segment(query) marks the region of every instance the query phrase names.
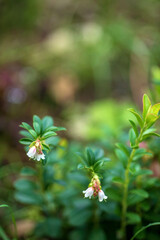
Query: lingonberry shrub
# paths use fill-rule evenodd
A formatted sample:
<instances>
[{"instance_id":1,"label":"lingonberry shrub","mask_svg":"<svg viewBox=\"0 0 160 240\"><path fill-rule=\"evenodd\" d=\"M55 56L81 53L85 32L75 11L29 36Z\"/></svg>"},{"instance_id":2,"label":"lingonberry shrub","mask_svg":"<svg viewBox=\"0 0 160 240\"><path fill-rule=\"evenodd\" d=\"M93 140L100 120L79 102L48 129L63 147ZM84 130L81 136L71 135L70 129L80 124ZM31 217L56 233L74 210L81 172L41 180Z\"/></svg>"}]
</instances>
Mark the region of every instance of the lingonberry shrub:
<instances>
[{"instance_id":1,"label":"lingonberry shrub","mask_svg":"<svg viewBox=\"0 0 160 240\"><path fill-rule=\"evenodd\" d=\"M33 127L31 126L27 123L24 122L19 126L25 130L20 131L20 134L25 137L20 140L20 143L26 145L27 155L31 159L39 161L42 160L42 163L45 164L47 160L46 156L53 146L52 143L52 137L57 135L56 131L66 130L62 127L57 127L53 125L54 123L52 117L48 116L46 116L42 119L40 119L37 115L33 115Z\"/></svg>"},{"instance_id":2,"label":"lingonberry shrub","mask_svg":"<svg viewBox=\"0 0 160 240\"><path fill-rule=\"evenodd\" d=\"M153 199L153 193L150 197L150 192L154 191L154 195L159 188L160 184L159 179L151 177L153 173L144 160L146 157L151 158L152 154L145 142L146 139L160 136L153 126L159 118L160 103L152 105L148 96L144 93L143 100L143 111L141 115L132 108L128 109L133 116L130 120L131 128L129 131L129 147L126 140L126 144L117 142L115 152L117 161L113 166L113 170L107 172L108 164L113 160L105 157L104 151L94 148L87 148L85 152L81 151L76 153L80 156L81 162L78 166L79 175L74 176L74 171L68 163L64 164L63 175L66 177L67 183L54 178L56 167L53 171L53 163L62 164L61 169L63 166L62 162L75 157L69 153L66 147L61 157L64 161L59 161L61 139L56 136L58 131L65 130L64 128L54 126L53 118L47 116L41 119L37 116L33 116L33 127L24 122L19 126L25 129L19 132L24 136L19 142L25 146L26 153L29 158L38 162L38 167L36 171L28 167L23 169L21 173L25 178L20 179L15 182L15 186L17 190L15 196L18 201L28 204L38 205L42 210L41 216L48 216L49 212L53 212L58 217L55 206L53 206L54 197L52 193L52 186L55 182L63 185L64 195L62 192L58 197L57 206L67 208L64 215L70 217L69 222L75 226L79 226L78 224L86 223L91 218L92 214L90 210L92 202L94 206L93 217L97 231L100 235L102 239L105 239L104 231L98 222L100 223L99 216L102 210L106 213L108 218L116 222L116 228L113 232L117 239L129 239L130 235L136 234L131 238L134 239L141 232L149 227L160 224L159 222L152 221L149 225L142 227L142 223L147 223L146 212L151 206L156 213L159 207ZM47 220L39 224L38 235L41 230L41 236L57 237L53 231L46 231L46 227L56 225L60 232L61 225L60 221L50 216ZM88 185L85 179L83 186L86 190L80 191L78 187L68 186L73 178L81 180L81 176L88 175L89 179ZM80 200L74 205L70 205L75 195L77 194L89 199ZM81 209L72 210L75 206L79 206L86 208L82 215ZM66 169L70 169L72 178L67 176ZM25 177L31 178L30 176L35 178L37 183ZM133 225L132 231L128 230L130 225ZM110 173L107 177L105 172ZM106 179L108 179L108 183L106 185ZM154 201L156 205L154 209ZM100 209L97 214L98 207ZM76 163L72 162L73 166Z\"/></svg>"}]
</instances>

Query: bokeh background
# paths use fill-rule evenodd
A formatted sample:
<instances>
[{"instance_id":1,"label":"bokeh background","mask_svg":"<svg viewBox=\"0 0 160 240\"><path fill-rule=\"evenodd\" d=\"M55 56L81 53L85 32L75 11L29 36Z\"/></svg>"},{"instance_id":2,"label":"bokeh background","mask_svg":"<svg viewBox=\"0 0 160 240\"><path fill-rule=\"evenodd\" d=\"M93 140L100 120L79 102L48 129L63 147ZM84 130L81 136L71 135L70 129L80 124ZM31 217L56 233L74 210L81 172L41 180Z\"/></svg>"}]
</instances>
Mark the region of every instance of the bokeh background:
<instances>
[{"instance_id":1,"label":"bokeh background","mask_svg":"<svg viewBox=\"0 0 160 240\"><path fill-rule=\"evenodd\" d=\"M33 226L39 220L44 219L44 213L40 215L40 211L37 205L27 207L22 198L15 196L15 182L18 178L22 167L27 165L34 167L35 163L29 162L22 147L19 143L19 125L22 120L32 124L32 115L36 114L41 117L48 115L54 117L55 125L67 127L66 133L60 133L62 145L67 146L70 141L74 150L79 148L79 144L83 146L87 144L97 144L105 149L106 154L112 152L115 142L120 140L127 141L125 130L129 127L128 119L131 115L125 110L129 107L135 106L140 109L142 105L141 100L144 92L149 93L154 102L160 99L160 72L159 68L160 60L160 0L131 0L127 1L121 0L103 0L99 1L89 0L82 1L74 0L6 0L0 0L0 7L0 166L0 203L8 203L14 210L18 222L19 236L23 239L27 239L26 234L33 232ZM79 236L74 227L80 227L74 223L85 218L85 215L78 219L72 219L67 222L70 216L68 203L62 202L64 210L64 219L66 224L63 229L69 239ZM10 217L7 211L3 209L0 213L0 222L7 232L12 235L9 222ZM29 239L55 239L61 237L57 234L62 231L59 230L50 237L45 231L38 235L33 235ZM61 229L61 223L56 220L61 217L62 213L57 214L54 206L50 206L50 214L55 217L53 221L54 228ZM66 171L70 172L77 165L76 158L72 156L67 156L70 167ZM56 191L67 189L62 182L62 186L56 185ZM75 188L73 172L73 176L69 176L69 180ZM61 168L65 172L66 166L62 160ZM76 175L75 182L81 179L80 175ZM105 240L104 233L100 232L99 236ZM84 203L80 201L73 206ZM89 239L93 239L94 231ZM70 200L72 195L68 195Z\"/></svg>"}]
</instances>

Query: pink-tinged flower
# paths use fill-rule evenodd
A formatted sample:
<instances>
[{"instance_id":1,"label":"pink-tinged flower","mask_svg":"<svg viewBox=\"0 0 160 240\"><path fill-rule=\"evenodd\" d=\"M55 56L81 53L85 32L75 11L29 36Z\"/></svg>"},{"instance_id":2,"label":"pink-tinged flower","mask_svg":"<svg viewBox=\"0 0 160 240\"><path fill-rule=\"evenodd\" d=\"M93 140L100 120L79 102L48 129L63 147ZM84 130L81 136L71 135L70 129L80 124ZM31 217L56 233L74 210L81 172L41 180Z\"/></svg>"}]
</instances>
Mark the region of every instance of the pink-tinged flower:
<instances>
[{"instance_id":1,"label":"pink-tinged flower","mask_svg":"<svg viewBox=\"0 0 160 240\"><path fill-rule=\"evenodd\" d=\"M36 147L34 146L30 148L27 154L28 157L31 158L35 158L36 152Z\"/></svg>"},{"instance_id":2,"label":"pink-tinged flower","mask_svg":"<svg viewBox=\"0 0 160 240\"><path fill-rule=\"evenodd\" d=\"M82 192L84 193L86 198L89 197L91 199L92 196L94 192L94 189L91 187L88 188L84 191Z\"/></svg>"},{"instance_id":3,"label":"pink-tinged flower","mask_svg":"<svg viewBox=\"0 0 160 240\"><path fill-rule=\"evenodd\" d=\"M108 198L101 189L98 193L99 202L103 202L102 201L107 199Z\"/></svg>"},{"instance_id":4,"label":"pink-tinged flower","mask_svg":"<svg viewBox=\"0 0 160 240\"><path fill-rule=\"evenodd\" d=\"M45 159L45 156L43 152L41 151L43 150L39 151L40 150L35 147L37 146L34 146L30 148L27 154L28 157L33 159L39 161L42 159Z\"/></svg>"}]
</instances>

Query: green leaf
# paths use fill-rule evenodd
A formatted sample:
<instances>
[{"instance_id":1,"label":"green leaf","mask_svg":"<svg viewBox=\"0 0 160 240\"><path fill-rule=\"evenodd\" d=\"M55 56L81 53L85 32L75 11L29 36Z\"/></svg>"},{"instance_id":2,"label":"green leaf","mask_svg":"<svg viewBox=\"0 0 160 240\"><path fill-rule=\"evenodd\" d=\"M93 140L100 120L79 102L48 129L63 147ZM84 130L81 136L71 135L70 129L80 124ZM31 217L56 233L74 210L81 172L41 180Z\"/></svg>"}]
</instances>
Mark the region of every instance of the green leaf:
<instances>
[{"instance_id":1,"label":"green leaf","mask_svg":"<svg viewBox=\"0 0 160 240\"><path fill-rule=\"evenodd\" d=\"M76 209L72 209L70 212L69 217L69 223L74 226L78 226L78 227L83 225L87 223L91 217L92 215L92 213L91 209L86 209L82 211L82 209L78 209L80 208Z\"/></svg>"},{"instance_id":2,"label":"green leaf","mask_svg":"<svg viewBox=\"0 0 160 240\"><path fill-rule=\"evenodd\" d=\"M33 122L33 126L37 134L38 135L39 135L41 131L41 127L40 127L39 123L35 122Z\"/></svg>"},{"instance_id":3,"label":"green leaf","mask_svg":"<svg viewBox=\"0 0 160 240\"><path fill-rule=\"evenodd\" d=\"M122 163L124 167L126 167L128 159L128 156L125 155L127 154L123 153L125 152L120 149L116 149L115 151L116 155L118 158Z\"/></svg>"},{"instance_id":4,"label":"green leaf","mask_svg":"<svg viewBox=\"0 0 160 240\"><path fill-rule=\"evenodd\" d=\"M141 164L134 163L133 165L133 162L129 169L129 171L130 171L132 175L136 176L145 175L151 175L154 173L152 171L148 169L143 169L145 168L142 169L140 165ZM150 180L148 179L144 182L146 183Z\"/></svg>"},{"instance_id":5,"label":"green leaf","mask_svg":"<svg viewBox=\"0 0 160 240\"><path fill-rule=\"evenodd\" d=\"M88 167L89 167L88 161L86 157L83 153L80 152L76 152L76 154L80 157L84 164L85 165Z\"/></svg>"},{"instance_id":6,"label":"green leaf","mask_svg":"<svg viewBox=\"0 0 160 240\"><path fill-rule=\"evenodd\" d=\"M30 129L32 130L29 130L29 132L34 138L35 140L37 138L37 134L34 130Z\"/></svg>"},{"instance_id":7,"label":"green leaf","mask_svg":"<svg viewBox=\"0 0 160 240\"><path fill-rule=\"evenodd\" d=\"M19 133L23 136L25 136L27 138L33 139L34 140L33 136L27 131L25 130L21 130Z\"/></svg>"},{"instance_id":8,"label":"green leaf","mask_svg":"<svg viewBox=\"0 0 160 240\"><path fill-rule=\"evenodd\" d=\"M1 226L0 229L0 236L2 240L10 240L3 229L2 228Z\"/></svg>"},{"instance_id":9,"label":"green leaf","mask_svg":"<svg viewBox=\"0 0 160 240\"><path fill-rule=\"evenodd\" d=\"M103 229L99 227L94 227L96 228L93 228L88 239L89 240L98 240L96 239L101 240L106 240L106 235Z\"/></svg>"},{"instance_id":10,"label":"green leaf","mask_svg":"<svg viewBox=\"0 0 160 240\"><path fill-rule=\"evenodd\" d=\"M145 156L146 150L147 149L142 148L138 148L140 149L136 149L134 155L135 158L137 155L141 155L144 154Z\"/></svg>"},{"instance_id":11,"label":"green leaf","mask_svg":"<svg viewBox=\"0 0 160 240\"><path fill-rule=\"evenodd\" d=\"M34 229L34 234L37 240L38 239L59 239L62 234L62 221L60 219L47 216L49 217L46 218L42 221L37 224L35 230ZM53 230L54 228L54 232Z\"/></svg>"},{"instance_id":12,"label":"green leaf","mask_svg":"<svg viewBox=\"0 0 160 240\"><path fill-rule=\"evenodd\" d=\"M155 114L153 115L159 116L160 107L160 103L156 103L158 104L153 105L150 110L150 113Z\"/></svg>"},{"instance_id":13,"label":"green leaf","mask_svg":"<svg viewBox=\"0 0 160 240\"><path fill-rule=\"evenodd\" d=\"M147 193L145 190L141 189L133 189L135 190L131 190L129 193L128 200L128 205L132 205L142 201L147 198L149 197L148 191Z\"/></svg>"},{"instance_id":14,"label":"green leaf","mask_svg":"<svg viewBox=\"0 0 160 240\"><path fill-rule=\"evenodd\" d=\"M139 177L141 175L153 175L153 174L152 170L146 169L140 169L140 171L138 173Z\"/></svg>"},{"instance_id":15,"label":"green leaf","mask_svg":"<svg viewBox=\"0 0 160 240\"><path fill-rule=\"evenodd\" d=\"M137 231L131 239L132 240L134 240L138 234L145 230L146 229L152 226L160 225L160 222L154 222L156 223L151 223L146 226L142 227L141 229Z\"/></svg>"},{"instance_id":16,"label":"green leaf","mask_svg":"<svg viewBox=\"0 0 160 240\"><path fill-rule=\"evenodd\" d=\"M80 158L84 160L85 158L85 157L84 153L80 152L76 152L76 153Z\"/></svg>"},{"instance_id":17,"label":"green leaf","mask_svg":"<svg viewBox=\"0 0 160 240\"><path fill-rule=\"evenodd\" d=\"M88 162L89 166L92 166L95 162L95 156L93 152L90 148L88 148L86 149Z\"/></svg>"},{"instance_id":18,"label":"green leaf","mask_svg":"<svg viewBox=\"0 0 160 240\"><path fill-rule=\"evenodd\" d=\"M154 128L150 128L152 129L148 129L143 132L143 135L151 133L153 133L157 130Z\"/></svg>"},{"instance_id":19,"label":"green leaf","mask_svg":"<svg viewBox=\"0 0 160 240\"><path fill-rule=\"evenodd\" d=\"M145 93L143 96L143 118L145 121L146 116L151 105L150 99L149 98Z\"/></svg>"},{"instance_id":20,"label":"green leaf","mask_svg":"<svg viewBox=\"0 0 160 240\"><path fill-rule=\"evenodd\" d=\"M146 118L146 122L147 128L150 128L156 121L159 117L154 114L150 113L148 114L147 114Z\"/></svg>"},{"instance_id":21,"label":"green leaf","mask_svg":"<svg viewBox=\"0 0 160 240\"><path fill-rule=\"evenodd\" d=\"M149 152L145 152L144 154L141 154L134 156L133 160L135 161L139 159L140 158L141 158L146 155L152 157L153 157L153 154Z\"/></svg>"},{"instance_id":22,"label":"green leaf","mask_svg":"<svg viewBox=\"0 0 160 240\"><path fill-rule=\"evenodd\" d=\"M143 182L143 186L147 188L152 188L153 187L154 188L157 182L157 178L155 177L151 177L153 178L146 178L145 182ZM152 174L153 174L153 173L152 172Z\"/></svg>"},{"instance_id":23,"label":"green leaf","mask_svg":"<svg viewBox=\"0 0 160 240\"><path fill-rule=\"evenodd\" d=\"M20 191L33 190L37 189L37 184L34 182L30 180L26 179L18 179L18 180L14 182L14 187L18 190Z\"/></svg>"},{"instance_id":24,"label":"green leaf","mask_svg":"<svg viewBox=\"0 0 160 240\"><path fill-rule=\"evenodd\" d=\"M79 165L78 163L77 169L84 169L84 165L80 163Z\"/></svg>"},{"instance_id":25,"label":"green leaf","mask_svg":"<svg viewBox=\"0 0 160 240\"><path fill-rule=\"evenodd\" d=\"M147 134L143 136L142 141L147 138L153 136L160 137L160 135L156 133L149 133L151 134Z\"/></svg>"},{"instance_id":26,"label":"green leaf","mask_svg":"<svg viewBox=\"0 0 160 240\"><path fill-rule=\"evenodd\" d=\"M32 129L32 127L28 124L24 122L22 122L23 123L19 126L28 130L28 131Z\"/></svg>"},{"instance_id":27,"label":"green leaf","mask_svg":"<svg viewBox=\"0 0 160 240\"><path fill-rule=\"evenodd\" d=\"M34 141L31 139L27 138L23 138L19 140L20 143L24 145L29 145Z\"/></svg>"},{"instance_id":28,"label":"green leaf","mask_svg":"<svg viewBox=\"0 0 160 240\"><path fill-rule=\"evenodd\" d=\"M130 173L135 176L138 174L141 168L139 164L134 162L133 161L129 169Z\"/></svg>"},{"instance_id":29,"label":"green leaf","mask_svg":"<svg viewBox=\"0 0 160 240\"><path fill-rule=\"evenodd\" d=\"M56 136L52 136L54 137L50 137L46 139L45 138L45 143L49 145L56 146L59 144L60 140L60 138Z\"/></svg>"},{"instance_id":30,"label":"green leaf","mask_svg":"<svg viewBox=\"0 0 160 240\"><path fill-rule=\"evenodd\" d=\"M124 144L118 143L117 142L116 146L123 151L126 155L128 158L130 155L130 154L128 150Z\"/></svg>"},{"instance_id":31,"label":"green leaf","mask_svg":"<svg viewBox=\"0 0 160 240\"><path fill-rule=\"evenodd\" d=\"M8 208L10 207L6 204L2 204L1 203L0 208L6 207Z\"/></svg>"},{"instance_id":32,"label":"green leaf","mask_svg":"<svg viewBox=\"0 0 160 240\"><path fill-rule=\"evenodd\" d=\"M140 189L134 189L130 191L132 193L143 197L144 198L148 198L149 196L148 192L144 191L146 190Z\"/></svg>"},{"instance_id":33,"label":"green leaf","mask_svg":"<svg viewBox=\"0 0 160 240\"><path fill-rule=\"evenodd\" d=\"M48 144L42 143L42 148L46 151L50 151L50 148Z\"/></svg>"},{"instance_id":34,"label":"green leaf","mask_svg":"<svg viewBox=\"0 0 160 240\"><path fill-rule=\"evenodd\" d=\"M12 208L8 205L4 204L0 205L0 207L5 207L9 209L12 221L14 228L15 234L14 232L15 236L15 240L17 240L17 230L16 223L14 215ZM3 231L3 228L2 230L0 226L0 236L3 236L4 240L8 240L9 239L5 237L7 237Z\"/></svg>"},{"instance_id":35,"label":"green leaf","mask_svg":"<svg viewBox=\"0 0 160 240\"><path fill-rule=\"evenodd\" d=\"M43 132L49 127L53 126L54 122L53 123L53 118L49 116L45 116L42 120L42 126Z\"/></svg>"},{"instance_id":36,"label":"green leaf","mask_svg":"<svg viewBox=\"0 0 160 240\"><path fill-rule=\"evenodd\" d=\"M77 239L78 240L82 240L86 239L86 235L87 235L86 231L82 231L81 229L77 229L76 227L76 230L72 230L69 235L68 238L69 236L69 240L73 240Z\"/></svg>"},{"instance_id":37,"label":"green leaf","mask_svg":"<svg viewBox=\"0 0 160 240\"><path fill-rule=\"evenodd\" d=\"M54 132L50 131L51 132L47 132L43 134L42 139L46 139L50 137L52 137L58 135Z\"/></svg>"},{"instance_id":38,"label":"green leaf","mask_svg":"<svg viewBox=\"0 0 160 240\"><path fill-rule=\"evenodd\" d=\"M143 196L134 194L129 194L128 199L128 206L135 205L137 203L142 202L145 198Z\"/></svg>"},{"instance_id":39,"label":"green leaf","mask_svg":"<svg viewBox=\"0 0 160 240\"><path fill-rule=\"evenodd\" d=\"M112 160L111 159L106 157L101 158L103 159L99 159L104 162L108 162ZM98 159L98 161L99 161L99 160Z\"/></svg>"},{"instance_id":40,"label":"green leaf","mask_svg":"<svg viewBox=\"0 0 160 240\"><path fill-rule=\"evenodd\" d=\"M139 134L138 131L136 124L131 120L129 120L135 133L135 134L137 138Z\"/></svg>"},{"instance_id":41,"label":"green leaf","mask_svg":"<svg viewBox=\"0 0 160 240\"><path fill-rule=\"evenodd\" d=\"M136 135L133 129L130 129L129 134L130 144L132 148L138 147L136 145Z\"/></svg>"},{"instance_id":42,"label":"green leaf","mask_svg":"<svg viewBox=\"0 0 160 240\"><path fill-rule=\"evenodd\" d=\"M99 170L101 170L99 169L103 166L104 162L103 160L99 160L93 165L93 169L95 173L96 172Z\"/></svg>"},{"instance_id":43,"label":"green leaf","mask_svg":"<svg viewBox=\"0 0 160 240\"><path fill-rule=\"evenodd\" d=\"M130 111L136 118L141 128L143 127L143 122L141 117L133 108L129 108L128 111Z\"/></svg>"},{"instance_id":44,"label":"green leaf","mask_svg":"<svg viewBox=\"0 0 160 240\"><path fill-rule=\"evenodd\" d=\"M103 158L104 154L104 150L102 149L96 149L94 153L96 161L97 160L101 160L99 159Z\"/></svg>"},{"instance_id":45,"label":"green leaf","mask_svg":"<svg viewBox=\"0 0 160 240\"><path fill-rule=\"evenodd\" d=\"M36 170L30 167L23 167L20 173L22 176L33 176L37 175L37 174Z\"/></svg>"},{"instance_id":46,"label":"green leaf","mask_svg":"<svg viewBox=\"0 0 160 240\"><path fill-rule=\"evenodd\" d=\"M44 167L47 163L47 159L45 158L46 159L41 159L42 164Z\"/></svg>"},{"instance_id":47,"label":"green leaf","mask_svg":"<svg viewBox=\"0 0 160 240\"><path fill-rule=\"evenodd\" d=\"M137 213L129 212L127 214L127 223L130 224L136 224L141 222L141 218L140 217Z\"/></svg>"},{"instance_id":48,"label":"green leaf","mask_svg":"<svg viewBox=\"0 0 160 240\"><path fill-rule=\"evenodd\" d=\"M133 158L133 161L135 161L142 157L146 155L151 156L152 156L152 153L148 152L144 149L142 148L140 148L136 150Z\"/></svg>"},{"instance_id":49,"label":"green leaf","mask_svg":"<svg viewBox=\"0 0 160 240\"><path fill-rule=\"evenodd\" d=\"M124 179L123 179L119 177L113 177L112 181L113 183L124 184Z\"/></svg>"},{"instance_id":50,"label":"green leaf","mask_svg":"<svg viewBox=\"0 0 160 240\"><path fill-rule=\"evenodd\" d=\"M45 132L52 131L57 131L58 127L54 126L52 126L47 128L46 127Z\"/></svg>"},{"instance_id":51,"label":"green leaf","mask_svg":"<svg viewBox=\"0 0 160 240\"><path fill-rule=\"evenodd\" d=\"M130 191L132 192L130 193L133 193L137 195L142 196L144 198L148 198L149 196L148 192L144 191L146 190L140 189L134 189Z\"/></svg>"},{"instance_id":52,"label":"green leaf","mask_svg":"<svg viewBox=\"0 0 160 240\"><path fill-rule=\"evenodd\" d=\"M23 192L19 191L15 193L15 199L20 202L26 204L30 204L39 205L43 203L42 197L39 194L32 191L25 190L27 191Z\"/></svg>"},{"instance_id":53,"label":"green leaf","mask_svg":"<svg viewBox=\"0 0 160 240\"><path fill-rule=\"evenodd\" d=\"M33 118L33 122L37 122L41 128L42 123L41 119L36 115L34 115Z\"/></svg>"},{"instance_id":54,"label":"green leaf","mask_svg":"<svg viewBox=\"0 0 160 240\"><path fill-rule=\"evenodd\" d=\"M67 129L63 127L50 126L52 127L48 127L45 131L45 132L50 131L65 131Z\"/></svg>"},{"instance_id":55,"label":"green leaf","mask_svg":"<svg viewBox=\"0 0 160 240\"><path fill-rule=\"evenodd\" d=\"M64 127L56 127L58 128L54 131L65 131L68 130Z\"/></svg>"},{"instance_id":56,"label":"green leaf","mask_svg":"<svg viewBox=\"0 0 160 240\"><path fill-rule=\"evenodd\" d=\"M145 130L142 136L142 140L140 141L142 141L147 138L153 136L155 136L160 137L160 135L157 133L155 133L156 129L152 128L151 129L147 129L146 132Z\"/></svg>"}]
</instances>

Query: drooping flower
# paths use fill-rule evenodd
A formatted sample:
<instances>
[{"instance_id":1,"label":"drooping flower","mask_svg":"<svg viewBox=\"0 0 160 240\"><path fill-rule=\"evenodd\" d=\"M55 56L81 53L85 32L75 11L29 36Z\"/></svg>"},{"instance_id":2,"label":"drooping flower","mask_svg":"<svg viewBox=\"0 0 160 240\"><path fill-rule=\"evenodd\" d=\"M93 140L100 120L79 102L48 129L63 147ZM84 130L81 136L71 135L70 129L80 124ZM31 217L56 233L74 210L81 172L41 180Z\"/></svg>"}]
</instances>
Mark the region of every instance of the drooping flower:
<instances>
[{"instance_id":1,"label":"drooping flower","mask_svg":"<svg viewBox=\"0 0 160 240\"><path fill-rule=\"evenodd\" d=\"M42 146L40 140L37 140L34 146L32 146L29 150L27 154L27 156L35 160L40 161L41 159L45 159L45 156L42 150Z\"/></svg>"},{"instance_id":2,"label":"drooping flower","mask_svg":"<svg viewBox=\"0 0 160 240\"><path fill-rule=\"evenodd\" d=\"M93 187L90 187L88 188L84 191L82 192L84 193L86 198L89 197L91 200L92 194L93 196L94 191Z\"/></svg>"},{"instance_id":3,"label":"drooping flower","mask_svg":"<svg viewBox=\"0 0 160 240\"><path fill-rule=\"evenodd\" d=\"M103 202L102 201L107 199L108 198L101 189L98 193L99 202Z\"/></svg>"},{"instance_id":4,"label":"drooping flower","mask_svg":"<svg viewBox=\"0 0 160 240\"><path fill-rule=\"evenodd\" d=\"M101 203L102 201L107 199L108 198L101 189L101 184L99 178L97 174L94 174L92 178L88 188L84 191L83 192L85 195L85 197L89 197L91 199L92 196L96 197L97 195L99 200Z\"/></svg>"},{"instance_id":5,"label":"drooping flower","mask_svg":"<svg viewBox=\"0 0 160 240\"><path fill-rule=\"evenodd\" d=\"M36 147L34 146L30 148L27 154L28 157L31 158L35 158L36 152Z\"/></svg>"},{"instance_id":6,"label":"drooping flower","mask_svg":"<svg viewBox=\"0 0 160 240\"><path fill-rule=\"evenodd\" d=\"M36 153L35 158L35 160L40 161L41 159L45 159L45 157L44 153L40 154Z\"/></svg>"}]
</instances>

